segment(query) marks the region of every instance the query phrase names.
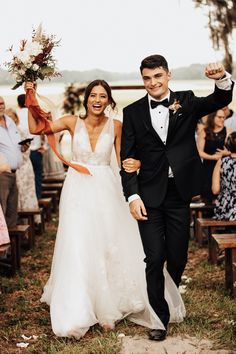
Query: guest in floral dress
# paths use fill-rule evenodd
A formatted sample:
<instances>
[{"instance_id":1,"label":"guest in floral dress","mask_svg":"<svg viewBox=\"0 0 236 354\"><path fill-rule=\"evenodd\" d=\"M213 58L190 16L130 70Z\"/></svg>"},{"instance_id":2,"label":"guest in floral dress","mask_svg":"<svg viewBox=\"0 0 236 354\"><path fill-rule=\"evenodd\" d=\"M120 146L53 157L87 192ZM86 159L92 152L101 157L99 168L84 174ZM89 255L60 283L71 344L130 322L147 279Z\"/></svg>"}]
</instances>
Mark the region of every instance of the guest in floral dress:
<instances>
[{"instance_id":1,"label":"guest in floral dress","mask_svg":"<svg viewBox=\"0 0 236 354\"><path fill-rule=\"evenodd\" d=\"M236 220L236 132L232 132L227 138L225 146L232 153L228 156L224 156L217 162L213 172L212 186L212 190L214 194L218 194L216 201L216 206L214 210L214 214L216 219L221 220Z\"/></svg>"},{"instance_id":2,"label":"guest in floral dress","mask_svg":"<svg viewBox=\"0 0 236 354\"><path fill-rule=\"evenodd\" d=\"M16 172L16 178L18 190L18 209L25 209L23 210L32 209L38 209L38 202L36 194L35 183L35 179L33 167L30 158L30 149L26 149L28 150L22 153L23 161L22 165ZM31 137L27 129L23 129L24 124L21 124L21 120L17 113L12 109L7 109L7 113L11 119L12 118L17 126L18 131L22 140ZM35 217L35 221L37 224L41 222L40 216L36 215Z\"/></svg>"}]
</instances>

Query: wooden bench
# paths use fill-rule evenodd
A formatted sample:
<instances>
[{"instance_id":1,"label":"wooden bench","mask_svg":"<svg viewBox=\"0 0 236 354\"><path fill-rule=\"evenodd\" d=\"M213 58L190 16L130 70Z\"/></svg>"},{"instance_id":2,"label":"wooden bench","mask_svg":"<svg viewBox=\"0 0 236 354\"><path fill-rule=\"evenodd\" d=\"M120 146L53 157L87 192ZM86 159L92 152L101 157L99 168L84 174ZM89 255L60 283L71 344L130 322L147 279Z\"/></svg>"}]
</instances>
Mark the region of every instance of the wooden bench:
<instances>
[{"instance_id":1,"label":"wooden bench","mask_svg":"<svg viewBox=\"0 0 236 354\"><path fill-rule=\"evenodd\" d=\"M43 191L42 192L42 197L44 198L48 198L48 197L52 198L52 210L55 214L57 212L59 200L59 194L57 190L45 190Z\"/></svg>"},{"instance_id":2,"label":"wooden bench","mask_svg":"<svg viewBox=\"0 0 236 354\"><path fill-rule=\"evenodd\" d=\"M225 283L226 289L229 289L231 294L235 299L236 297L236 233L232 234L212 234L212 237L217 246L220 250L224 249L225 251Z\"/></svg>"},{"instance_id":3,"label":"wooden bench","mask_svg":"<svg viewBox=\"0 0 236 354\"><path fill-rule=\"evenodd\" d=\"M193 202L191 203L190 204L190 208L193 224L193 234L196 241L197 239L197 230L196 221L198 218L202 218L204 214L211 212L213 212L214 208L215 208L215 204L206 204L203 202Z\"/></svg>"},{"instance_id":4,"label":"wooden bench","mask_svg":"<svg viewBox=\"0 0 236 354\"><path fill-rule=\"evenodd\" d=\"M43 215L43 209L41 208L38 208L34 209L18 209L18 214L19 218L22 218L27 219L27 222L30 226L30 230L28 240L28 248L30 248L34 247L35 241L35 223L34 219L35 215L40 215L41 217L41 232L42 234L45 230L45 227Z\"/></svg>"},{"instance_id":5,"label":"wooden bench","mask_svg":"<svg viewBox=\"0 0 236 354\"><path fill-rule=\"evenodd\" d=\"M30 230L30 225L16 225L15 227L9 228L8 229L10 240L10 254L5 258L0 260L0 266L1 266L8 269L9 270L11 275L15 275L16 271L21 268L21 238L26 237Z\"/></svg>"},{"instance_id":6,"label":"wooden bench","mask_svg":"<svg viewBox=\"0 0 236 354\"><path fill-rule=\"evenodd\" d=\"M207 228L208 243L209 257L209 261L213 263L214 263L215 259L214 251L215 252L214 246L212 243L212 231L214 230L223 228L226 229L231 226L236 226L236 219L235 221L223 220L215 220L211 218L210 219L206 218L197 218L196 230L196 234L197 240L200 245L202 245L203 241L203 228Z\"/></svg>"},{"instance_id":7,"label":"wooden bench","mask_svg":"<svg viewBox=\"0 0 236 354\"><path fill-rule=\"evenodd\" d=\"M44 218L45 221L49 221L51 220L52 208L53 208L52 201L52 197L47 197L49 198L42 198L38 199L39 208L40 206L43 210Z\"/></svg>"},{"instance_id":8,"label":"wooden bench","mask_svg":"<svg viewBox=\"0 0 236 354\"><path fill-rule=\"evenodd\" d=\"M59 195L60 198L60 194L63 186L63 183L42 183L42 190L45 191L57 190Z\"/></svg>"},{"instance_id":9,"label":"wooden bench","mask_svg":"<svg viewBox=\"0 0 236 354\"><path fill-rule=\"evenodd\" d=\"M43 178L43 183L47 183L45 184L52 183L63 183L65 179L65 177L63 178L47 177L49 178Z\"/></svg>"}]
</instances>

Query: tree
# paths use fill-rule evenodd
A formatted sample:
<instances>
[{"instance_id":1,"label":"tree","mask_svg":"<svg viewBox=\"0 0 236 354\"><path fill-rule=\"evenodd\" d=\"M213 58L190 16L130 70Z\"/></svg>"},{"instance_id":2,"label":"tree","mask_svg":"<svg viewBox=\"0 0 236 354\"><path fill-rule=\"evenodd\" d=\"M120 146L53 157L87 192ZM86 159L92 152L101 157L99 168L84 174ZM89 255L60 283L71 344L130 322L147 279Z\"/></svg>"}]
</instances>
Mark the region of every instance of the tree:
<instances>
[{"instance_id":1,"label":"tree","mask_svg":"<svg viewBox=\"0 0 236 354\"><path fill-rule=\"evenodd\" d=\"M208 14L210 34L214 49L218 50L223 47L224 51L224 56L223 63L225 67L228 72L232 73L233 69L233 62L232 51L230 47L230 38L234 29L236 28L236 0L193 0L197 7L206 6L208 7Z\"/></svg>"}]
</instances>

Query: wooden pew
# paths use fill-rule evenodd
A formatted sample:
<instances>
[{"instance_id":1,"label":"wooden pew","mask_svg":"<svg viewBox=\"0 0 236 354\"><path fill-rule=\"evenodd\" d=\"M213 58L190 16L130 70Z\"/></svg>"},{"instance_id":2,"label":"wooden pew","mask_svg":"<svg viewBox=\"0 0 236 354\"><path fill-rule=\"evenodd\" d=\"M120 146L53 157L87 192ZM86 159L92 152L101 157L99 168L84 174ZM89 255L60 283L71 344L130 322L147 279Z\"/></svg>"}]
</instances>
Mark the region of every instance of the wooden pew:
<instances>
[{"instance_id":1,"label":"wooden pew","mask_svg":"<svg viewBox=\"0 0 236 354\"><path fill-rule=\"evenodd\" d=\"M53 206L52 203L52 197L47 197L49 198L42 198L38 199L38 201L39 207L43 209L44 220L49 222L51 219L52 210Z\"/></svg>"},{"instance_id":2,"label":"wooden pew","mask_svg":"<svg viewBox=\"0 0 236 354\"><path fill-rule=\"evenodd\" d=\"M60 194L63 186L63 183L42 183L42 190L45 191L57 190L59 195L60 198Z\"/></svg>"},{"instance_id":3,"label":"wooden pew","mask_svg":"<svg viewBox=\"0 0 236 354\"><path fill-rule=\"evenodd\" d=\"M1 266L8 269L6 270L10 270L10 275L15 275L16 271L21 268L21 239L26 237L30 230L30 225L15 225L17 226L8 229L10 240L10 254L5 258L0 260L0 266Z\"/></svg>"},{"instance_id":4,"label":"wooden pew","mask_svg":"<svg viewBox=\"0 0 236 354\"><path fill-rule=\"evenodd\" d=\"M57 212L59 200L59 194L57 190L45 190L43 191L42 192L42 197L45 198L52 198L52 207L53 205L52 210L55 214Z\"/></svg>"},{"instance_id":5,"label":"wooden pew","mask_svg":"<svg viewBox=\"0 0 236 354\"><path fill-rule=\"evenodd\" d=\"M18 214L19 218L22 218L27 219L27 223L30 225L30 230L28 240L28 248L30 248L34 247L35 241L35 223L34 219L35 215L40 215L41 217L41 232L42 234L45 230L45 227L43 215L43 209L41 208L38 208L34 209L18 209Z\"/></svg>"},{"instance_id":6,"label":"wooden pew","mask_svg":"<svg viewBox=\"0 0 236 354\"><path fill-rule=\"evenodd\" d=\"M217 246L220 250L224 249L225 251L225 283L226 289L229 289L231 294L235 299L236 297L236 233L231 233L233 234L212 234L212 237Z\"/></svg>"},{"instance_id":7,"label":"wooden pew","mask_svg":"<svg viewBox=\"0 0 236 354\"><path fill-rule=\"evenodd\" d=\"M203 228L207 228L208 243L209 257L209 261L213 263L214 263L215 259L215 253L214 255L215 250L214 246L212 242L212 236L213 230L222 229L222 228L226 229L231 226L236 226L236 219L235 221L223 220L215 220L211 218L197 218L197 223L196 227L197 229L196 233L197 237L197 241L201 246L203 242Z\"/></svg>"},{"instance_id":8,"label":"wooden pew","mask_svg":"<svg viewBox=\"0 0 236 354\"><path fill-rule=\"evenodd\" d=\"M194 239L197 240L197 222L196 222L198 218L202 218L205 215L210 213L208 212L213 212L214 208L215 208L215 204L207 204L203 202L194 202L190 203L190 208L193 224L193 231Z\"/></svg>"},{"instance_id":9,"label":"wooden pew","mask_svg":"<svg viewBox=\"0 0 236 354\"><path fill-rule=\"evenodd\" d=\"M63 183L65 179L65 177L63 178L47 177L49 178L43 178L43 183L47 183L45 184L52 183Z\"/></svg>"}]
</instances>

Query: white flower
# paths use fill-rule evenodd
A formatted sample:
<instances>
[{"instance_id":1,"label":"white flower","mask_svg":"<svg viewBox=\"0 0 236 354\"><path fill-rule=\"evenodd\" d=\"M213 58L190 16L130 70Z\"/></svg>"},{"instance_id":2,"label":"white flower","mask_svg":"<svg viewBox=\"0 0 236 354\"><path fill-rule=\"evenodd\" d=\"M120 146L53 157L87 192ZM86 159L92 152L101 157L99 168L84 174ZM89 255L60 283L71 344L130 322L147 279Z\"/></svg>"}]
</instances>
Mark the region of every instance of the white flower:
<instances>
[{"instance_id":1,"label":"white flower","mask_svg":"<svg viewBox=\"0 0 236 354\"><path fill-rule=\"evenodd\" d=\"M29 61L25 63L26 68L31 68L32 64L32 63L29 59Z\"/></svg>"},{"instance_id":2,"label":"white flower","mask_svg":"<svg viewBox=\"0 0 236 354\"><path fill-rule=\"evenodd\" d=\"M21 69L18 71L19 75L24 75L25 74L25 70L23 69Z\"/></svg>"},{"instance_id":3,"label":"white flower","mask_svg":"<svg viewBox=\"0 0 236 354\"><path fill-rule=\"evenodd\" d=\"M121 333L119 334L118 334L117 338L121 338L125 337L125 334Z\"/></svg>"},{"instance_id":4,"label":"white flower","mask_svg":"<svg viewBox=\"0 0 236 354\"><path fill-rule=\"evenodd\" d=\"M21 51L16 54L16 58L23 63L25 63L29 61L30 59L30 55L27 51L23 50L24 51Z\"/></svg>"},{"instance_id":5,"label":"white flower","mask_svg":"<svg viewBox=\"0 0 236 354\"><path fill-rule=\"evenodd\" d=\"M28 41L27 40L24 50L26 51L32 56L36 56L42 52L42 46L39 42L35 41L32 42Z\"/></svg>"},{"instance_id":6,"label":"white flower","mask_svg":"<svg viewBox=\"0 0 236 354\"><path fill-rule=\"evenodd\" d=\"M35 72L36 71L39 69L39 66L36 64L33 64L32 68Z\"/></svg>"}]
</instances>

